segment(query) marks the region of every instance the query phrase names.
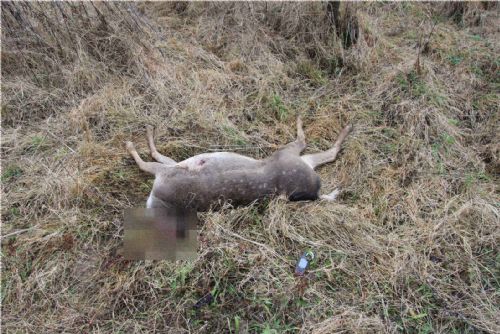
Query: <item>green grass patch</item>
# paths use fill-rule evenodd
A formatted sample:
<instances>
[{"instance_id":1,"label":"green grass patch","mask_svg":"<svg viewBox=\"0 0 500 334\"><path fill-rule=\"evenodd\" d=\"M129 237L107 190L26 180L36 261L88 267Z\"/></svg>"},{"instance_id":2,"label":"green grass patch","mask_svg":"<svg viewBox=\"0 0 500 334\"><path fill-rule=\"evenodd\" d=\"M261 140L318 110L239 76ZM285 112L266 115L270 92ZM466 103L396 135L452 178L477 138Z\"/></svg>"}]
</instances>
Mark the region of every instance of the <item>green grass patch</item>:
<instances>
[{"instance_id":1,"label":"green grass patch","mask_svg":"<svg viewBox=\"0 0 500 334\"><path fill-rule=\"evenodd\" d=\"M426 94L428 91L426 84L416 72L413 70L406 74L400 73L396 76L396 80L400 87L402 91L414 97L420 97Z\"/></svg>"},{"instance_id":2,"label":"green grass patch","mask_svg":"<svg viewBox=\"0 0 500 334\"><path fill-rule=\"evenodd\" d=\"M451 65L456 66L460 64L464 59L465 58L461 55L449 55L447 59L448 59L448 61Z\"/></svg>"},{"instance_id":3,"label":"green grass patch","mask_svg":"<svg viewBox=\"0 0 500 334\"><path fill-rule=\"evenodd\" d=\"M491 177L486 174L486 173L478 171L474 172L471 172L465 175L464 184L465 188L470 188L475 185L481 182L488 182L492 181Z\"/></svg>"},{"instance_id":4,"label":"green grass patch","mask_svg":"<svg viewBox=\"0 0 500 334\"><path fill-rule=\"evenodd\" d=\"M1 176L1 182L7 182L22 175L23 171L19 166L14 165L6 167Z\"/></svg>"},{"instance_id":5,"label":"green grass patch","mask_svg":"<svg viewBox=\"0 0 500 334\"><path fill-rule=\"evenodd\" d=\"M283 121L287 119L289 115L289 110L284 103L281 97L277 94L273 94L271 97L270 102L270 106L271 108L274 112L277 118L281 121Z\"/></svg>"},{"instance_id":6,"label":"green grass patch","mask_svg":"<svg viewBox=\"0 0 500 334\"><path fill-rule=\"evenodd\" d=\"M425 98L427 102L437 107L446 107L448 100L448 96L440 91L439 86L427 83L422 76L417 74L416 70L412 70L408 73L400 72L396 77L396 81L402 91L408 95L413 98ZM398 103L402 100L400 96L395 96L395 102Z\"/></svg>"},{"instance_id":7,"label":"green grass patch","mask_svg":"<svg viewBox=\"0 0 500 334\"><path fill-rule=\"evenodd\" d=\"M30 142L27 149L31 152L35 152L41 150L42 150L47 147L47 144L46 137L35 135L30 138Z\"/></svg>"},{"instance_id":8,"label":"green grass patch","mask_svg":"<svg viewBox=\"0 0 500 334\"><path fill-rule=\"evenodd\" d=\"M314 86L321 86L327 83L327 79L324 77L324 73L316 65L309 61L304 61L297 64L296 70L298 74L305 78L309 80L310 83ZM330 68L334 69L338 68L338 61L333 59L329 65Z\"/></svg>"},{"instance_id":9,"label":"green grass patch","mask_svg":"<svg viewBox=\"0 0 500 334\"><path fill-rule=\"evenodd\" d=\"M241 134L238 129L237 129L232 126L226 125L222 125L222 130L226 138L228 138L233 144L244 146L242 145L247 145L247 141Z\"/></svg>"},{"instance_id":10,"label":"green grass patch","mask_svg":"<svg viewBox=\"0 0 500 334\"><path fill-rule=\"evenodd\" d=\"M483 38L479 35L471 35L471 39L473 39L475 41L481 41L482 39Z\"/></svg>"}]
</instances>

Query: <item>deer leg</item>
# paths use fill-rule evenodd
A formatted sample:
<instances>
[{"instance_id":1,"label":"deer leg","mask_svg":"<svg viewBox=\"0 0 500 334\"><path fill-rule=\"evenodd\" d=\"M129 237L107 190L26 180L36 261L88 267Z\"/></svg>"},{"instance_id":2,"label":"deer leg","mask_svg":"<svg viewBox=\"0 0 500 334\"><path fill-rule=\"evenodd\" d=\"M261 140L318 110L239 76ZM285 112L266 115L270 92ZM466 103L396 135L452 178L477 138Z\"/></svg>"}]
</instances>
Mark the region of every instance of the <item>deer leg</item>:
<instances>
[{"instance_id":1,"label":"deer leg","mask_svg":"<svg viewBox=\"0 0 500 334\"><path fill-rule=\"evenodd\" d=\"M297 119L297 125L296 123L297 129L297 137L296 142L300 148L302 153L302 150L304 150L306 146L305 135L303 129L303 125L302 120L300 116L298 116Z\"/></svg>"},{"instance_id":2,"label":"deer leg","mask_svg":"<svg viewBox=\"0 0 500 334\"><path fill-rule=\"evenodd\" d=\"M312 168L314 169L319 166L324 164L335 160L337 155L341 148L342 143L350 132L353 126L347 125L341 132L337 140L331 149L320 153L312 154L301 156L302 160Z\"/></svg>"},{"instance_id":3,"label":"deer leg","mask_svg":"<svg viewBox=\"0 0 500 334\"><path fill-rule=\"evenodd\" d=\"M306 146L305 135L303 129L302 121L300 116L298 116L297 119L297 137L295 141L290 143L283 147L284 150L286 150L291 153L299 155L305 148Z\"/></svg>"},{"instance_id":4,"label":"deer leg","mask_svg":"<svg viewBox=\"0 0 500 334\"><path fill-rule=\"evenodd\" d=\"M163 155L158 152L155 146L153 136L153 127L147 124L146 128L148 144L151 152L152 157L157 161L164 164L169 165L177 164L176 163L176 161Z\"/></svg>"},{"instance_id":5,"label":"deer leg","mask_svg":"<svg viewBox=\"0 0 500 334\"><path fill-rule=\"evenodd\" d=\"M160 163L156 162L147 162L143 161L137 152L135 148L133 143L127 140L126 145L127 151L130 153L141 170L152 174L156 174L159 170L161 170L164 165Z\"/></svg>"}]
</instances>

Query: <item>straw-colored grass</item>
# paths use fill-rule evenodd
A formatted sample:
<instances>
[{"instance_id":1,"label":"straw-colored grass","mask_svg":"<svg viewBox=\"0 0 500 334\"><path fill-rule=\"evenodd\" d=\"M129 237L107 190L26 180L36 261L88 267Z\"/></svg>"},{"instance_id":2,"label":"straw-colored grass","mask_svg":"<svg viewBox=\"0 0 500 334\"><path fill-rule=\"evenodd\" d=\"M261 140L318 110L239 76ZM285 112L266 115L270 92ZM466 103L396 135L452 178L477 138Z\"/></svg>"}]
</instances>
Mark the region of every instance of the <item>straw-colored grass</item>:
<instances>
[{"instance_id":1,"label":"straw-colored grass","mask_svg":"<svg viewBox=\"0 0 500 334\"><path fill-rule=\"evenodd\" d=\"M500 238L499 35L498 5L465 4L463 10L440 4L410 3L354 3L340 9L359 25L358 42L347 48L337 36L322 3L164 3L106 4L2 3L2 329L6 332L70 332L321 333L457 333L500 332ZM228 150L262 158L294 138L295 116L303 116L309 153L327 149L347 122L355 125L337 161L319 169L324 191L340 186L344 190L336 203L317 202L289 203L283 197L202 214L199 257L194 262L124 261L120 254L124 209L144 205L152 184L151 177L141 172L124 149L124 140L134 140L141 155L147 160L145 124L156 126L158 151L178 161L205 151ZM300 254L309 248L317 254L305 278L295 278L292 270ZM211 291L215 302L195 311L193 304Z\"/></svg>"}]
</instances>

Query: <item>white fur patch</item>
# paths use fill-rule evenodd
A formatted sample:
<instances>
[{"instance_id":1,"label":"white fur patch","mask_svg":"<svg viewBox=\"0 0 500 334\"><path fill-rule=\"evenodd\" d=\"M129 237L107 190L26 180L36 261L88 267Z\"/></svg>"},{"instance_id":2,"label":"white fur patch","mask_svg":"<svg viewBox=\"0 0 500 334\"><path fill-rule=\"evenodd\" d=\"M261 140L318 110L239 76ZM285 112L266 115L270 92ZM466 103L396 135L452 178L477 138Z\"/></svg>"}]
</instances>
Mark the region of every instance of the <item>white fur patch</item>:
<instances>
[{"instance_id":1,"label":"white fur patch","mask_svg":"<svg viewBox=\"0 0 500 334\"><path fill-rule=\"evenodd\" d=\"M320 198L331 202L335 201L337 197L340 193L340 190L337 188L330 193L325 195L321 195Z\"/></svg>"},{"instance_id":2,"label":"white fur patch","mask_svg":"<svg viewBox=\"0 0 500 334\"><path fill-rule=\"evenodd\" d=\"M212 167L218 165L222 165L226 164L229 165L235 162L240 163L247 161L249 164L255 162L256 160L251 158L234 153L230 152L215 152L213 153L205 153L197 155L180 162L175 165L177 167L186 169L190 171L197 172L204 168L209 166Z\"/></svg>"},{"instance_id":3,"label":"white fur patch","mask_svg":"<svg viewBox=\"0 0 500 334\"><path fill-rule=\"evenodd\" d=\"M306 156L301 156L301 159L309 166L313 169L315 168L315 165L312 158L310 156L304 155Z\"/></svg>"},{"instance_id":4,"label":"white fur patch","mask_svg":"<svg viewBox=\"0 0 500 334\"><path fill-rule=\"evenodd\" d=\"M153 204L153 196L154 195L150 194L147 201L146 206L146 208L151 208Z\"/></svg>"}]
</instances>

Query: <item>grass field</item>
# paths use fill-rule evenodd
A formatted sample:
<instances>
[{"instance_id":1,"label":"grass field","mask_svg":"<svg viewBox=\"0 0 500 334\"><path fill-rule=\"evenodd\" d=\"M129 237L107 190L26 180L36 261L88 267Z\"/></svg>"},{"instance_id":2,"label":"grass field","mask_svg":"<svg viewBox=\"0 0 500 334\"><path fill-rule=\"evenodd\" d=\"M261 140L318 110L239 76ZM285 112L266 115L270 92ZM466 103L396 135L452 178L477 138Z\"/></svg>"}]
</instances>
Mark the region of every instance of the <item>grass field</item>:
<instances>
[{"instance_id":1,"label":"grass field","mask_svg":"<svg viewBox=\"0 0 500 334\"><path fill-rule=\"evenodd\" d=\"M171 333L500 333L500 200L499 191L500 153L499 87L500 24L498 3L358 3L340 6L342 34L337 35L323 3L14 3L2 2L2 102L1 106L2 262L2 329L7 333L112 333L148 332ZM132 140L145 160L149 160L144 125L155 125L158 150L177 161L205 151L227 150L261 158L294 139L296 115L302 115L309 153L329 148L344 125L351 122L355 126L336 162L319 168L324 192L339 186L343 190L337 202L287 202L285 198L276 198L237 208L228 207L199 215L202 221L199 257L192 262L126 261L121 256L124 209L145 205L153 179L139 170L124 148L124 141ZM295 263L305 250L313 250L317 256L303 279L293 276ZM196 310L192 305L210 291L215 301Z\"/></svg>"}]
</instances>

